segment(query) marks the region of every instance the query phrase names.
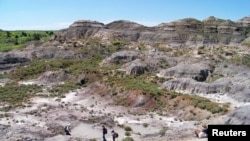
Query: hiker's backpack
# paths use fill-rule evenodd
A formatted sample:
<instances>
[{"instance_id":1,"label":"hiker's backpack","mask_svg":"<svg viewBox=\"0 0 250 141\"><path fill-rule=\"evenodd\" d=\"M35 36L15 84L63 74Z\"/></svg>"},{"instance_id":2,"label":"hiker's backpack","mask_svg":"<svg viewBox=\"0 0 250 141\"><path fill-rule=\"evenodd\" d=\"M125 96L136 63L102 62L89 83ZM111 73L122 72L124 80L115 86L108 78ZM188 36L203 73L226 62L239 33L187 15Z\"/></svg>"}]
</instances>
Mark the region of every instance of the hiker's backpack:
<instances>
[{"instance_id":1,"label":"hiker's backpack","mask_svg":"<svg viewBox=\"0 0 250 141\"><path fill-rule=\"evenodd\" d=\"M114 135L115 138L118 138L119 134L118 136L118 133L115 132Z\"/></svg>"},{"instance_id":2,"label":"hiker's backpack","mask_svg":"<svg viewBox=\"0 0 250 141\"><path fill-rule=\"evenodd\" d=\"M106 128L102 129L104 130L103 133L106 134L107 134L107 129Z\"/></svg>"}]
</instances>

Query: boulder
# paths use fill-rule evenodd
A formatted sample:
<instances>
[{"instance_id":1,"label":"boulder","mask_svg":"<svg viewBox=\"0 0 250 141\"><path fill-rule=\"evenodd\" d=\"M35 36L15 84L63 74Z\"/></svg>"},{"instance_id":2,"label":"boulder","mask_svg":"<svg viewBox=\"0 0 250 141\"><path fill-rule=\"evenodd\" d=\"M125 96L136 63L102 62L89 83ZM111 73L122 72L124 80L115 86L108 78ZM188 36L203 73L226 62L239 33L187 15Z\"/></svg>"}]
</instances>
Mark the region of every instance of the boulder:
<instances>
[{"instance_id":1,"label":"boulder","mask_svg":"<svg viewBox=\"0 0 250 141\"><path fill-rule=\"evenodd\" d=\"M110 57L108 57L102 61L100 65L105 66L103 65L114 64L121 64L135 60L138 56L138 52L134 51L121 51L113 53Z\"/></svg>"}]
</instances>

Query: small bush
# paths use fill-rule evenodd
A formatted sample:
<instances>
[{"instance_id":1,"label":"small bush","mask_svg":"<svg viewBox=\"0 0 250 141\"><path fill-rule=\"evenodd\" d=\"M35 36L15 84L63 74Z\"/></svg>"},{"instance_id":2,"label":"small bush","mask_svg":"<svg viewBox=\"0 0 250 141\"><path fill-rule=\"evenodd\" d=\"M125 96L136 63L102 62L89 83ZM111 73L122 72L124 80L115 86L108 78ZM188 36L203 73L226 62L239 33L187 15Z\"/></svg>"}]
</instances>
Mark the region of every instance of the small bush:
<instances>
[{"instance_id":1,"label":"small bush","mask_svg":"<svg viewBox=\"0 0 250 141\"><path fill-rule=\"evenodd\" d=\"M125 134L125 136L131 136L131 133L128 131L126 131Z\"/></svg>"},{"instance_id":2,"label":"small bush","mask_svg":"<svg viewBox=\"0 0 250 141\"><path fill-rule=\"evenodd\" d=\"M132 128L129 126L125 126L124 129L126 131L132 131Z\"/></svg>"},{"instance_id":3,"label":"small bush","mask_svg":"<svg viewBox=\"0 0 250 141\"><path fill-rule=\"evenodd\" d=\"M148 123L143 123L143 125L145 128L148 127Z\"/></svg>"},{"instance_id":4,"label":"small bush","mask_svg":"<svg viewBox=\"0 0 250 141\"><path fill-rule=\"evenodd\" d=\"M131 137L126 137L121 141L133 141L135 140Z\"/></svg>"}]
</instances>

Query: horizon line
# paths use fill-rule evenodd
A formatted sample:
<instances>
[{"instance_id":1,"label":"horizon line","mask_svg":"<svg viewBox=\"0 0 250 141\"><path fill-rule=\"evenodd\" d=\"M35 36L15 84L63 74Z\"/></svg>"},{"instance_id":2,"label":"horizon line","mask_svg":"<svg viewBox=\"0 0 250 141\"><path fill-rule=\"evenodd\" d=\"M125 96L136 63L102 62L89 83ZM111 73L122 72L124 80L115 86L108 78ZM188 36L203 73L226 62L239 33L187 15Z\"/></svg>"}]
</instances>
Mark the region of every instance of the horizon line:
<instances>
[{"instance_id":1,"label":"horizon line","mask_svg":"<svg viewBox=\"0 0 250 141\"><path fill-rule=\"evenodd\" d=\"M121 19L117 20L107 20L101 21L89 19L88 20L84 19L74 20L76 21L70 22L61 22L49 24L35 25L25 25L11 26L7 26L4 28L0 27L0 29L0 31L13 31L30 30L35 30L39 31L39 30L43 31L50 30L56 31L54 30L61 30L67 28L68 28L74 23L81 20L89 21L102 23L106 25L113 22L120 21L125 21L132 22L148 27L152 27L160 25L160 24L169 23L181 20L188 19L194 19L202 22L203 21L211 17L215 17L216 19L229 20L235 22L239 21L240 20L245 18L250 17L250 14L249 16L245 16L237 20L225 19L219 18L214 16L210 16L202 20L200 20L196 18L190 17L177 19L175 20L162 22L152 21L142 21ZM9 24L7 23L0 23L0 26L2 25L3 26Z\"/></svg>"}]
</instances>

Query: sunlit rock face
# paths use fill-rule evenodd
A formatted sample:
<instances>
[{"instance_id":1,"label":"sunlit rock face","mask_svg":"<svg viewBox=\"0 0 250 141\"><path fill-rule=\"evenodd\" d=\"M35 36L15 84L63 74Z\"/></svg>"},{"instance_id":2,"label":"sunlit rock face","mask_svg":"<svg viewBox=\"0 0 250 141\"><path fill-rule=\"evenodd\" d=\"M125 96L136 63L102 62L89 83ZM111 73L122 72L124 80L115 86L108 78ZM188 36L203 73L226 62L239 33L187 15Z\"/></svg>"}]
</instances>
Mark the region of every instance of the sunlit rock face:
<instances>
[{"instance_id":1,"label":"sunlit rock face","mask_svg":"<svg viewBox=\"0 0 250 141\"><path fill-rule=\"evenodd\" d=\"M172 46L185 47L192 47L223 44L222 45L240 44L245 38L249 37L249 32L250 17L245 17L238 21L234 21L221 19L212 16L200 21L193 18L188 18L182 19L168 23L163 23L153 27L149 27L133 22L124 20L120 20L112 22L106 25L102 23L96 21L80 20L75 22L66 29L61 30L56 34L55 39L59 41L64 42L71 39L85 39L91 36L102 38L124 39L130 41L137 41L147 43L166 43Z\"/></svg>"}]
</instances>

